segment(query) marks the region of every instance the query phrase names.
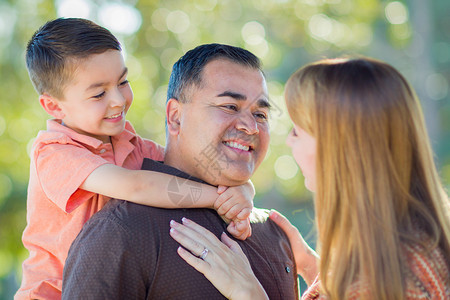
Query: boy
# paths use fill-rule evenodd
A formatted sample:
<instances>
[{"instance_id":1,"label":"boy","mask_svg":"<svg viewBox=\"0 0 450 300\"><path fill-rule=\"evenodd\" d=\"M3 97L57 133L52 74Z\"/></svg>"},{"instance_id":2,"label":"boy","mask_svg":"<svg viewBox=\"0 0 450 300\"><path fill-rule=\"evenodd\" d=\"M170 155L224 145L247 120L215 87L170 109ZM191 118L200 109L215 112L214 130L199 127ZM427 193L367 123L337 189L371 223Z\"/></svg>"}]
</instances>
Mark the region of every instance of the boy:
<instances>
[{"instance_id":1,"label":"boy","mask_svg":"<svg viewBox=\"0 0 450 300\"><path fill-rule=\"evenodd\" d=\"M27 67L32 81L39 94L39 101L44 110L56 119L47 121L47 130L39 132L32 149L27 206L27 225L23 235L24 246L29 250L30 256L23 264L23 279L21 287L16 295L16 299L57 299L61 298L62 273L68 249L85 222L107 202L110 197L126 200L141 204L168 208L185 207L215 207L223 217L237 221L246 219L250 213L254 191L251 183L229 189L220 186L220 191L212 186L200 185L201 191L195 201L175 203L169 196L167 188L172 176L164 174L140 170L144 156L156 160L163 160L163 148L151 141L140 138L125 117L134 97L127 79L127 69L124 63L119 42L109 31L88 20L71 18L55 20L47 23L34 34L27 46ZM248 219L243 222L233 222L228 229L236 237L245 239L250 233ZM149 193L159 193L158 200L149 201ZM181 194L189 195L189 191L180 190Z\"/></svg>"}]
</instances>

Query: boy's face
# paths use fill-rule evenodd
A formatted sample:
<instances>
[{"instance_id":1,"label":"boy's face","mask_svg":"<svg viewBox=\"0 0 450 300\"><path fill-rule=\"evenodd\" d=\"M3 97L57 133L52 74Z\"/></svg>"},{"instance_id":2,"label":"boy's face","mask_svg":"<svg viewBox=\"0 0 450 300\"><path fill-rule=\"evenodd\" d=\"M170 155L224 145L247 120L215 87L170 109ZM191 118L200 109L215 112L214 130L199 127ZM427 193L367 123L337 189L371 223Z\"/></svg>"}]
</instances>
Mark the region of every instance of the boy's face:
<instances>
[{"instance_id":1,"label":"boy's face","mask_svg":"<svg viewBox=\"0 0 450 300\"><path fill-rule=\"evenodd\" d=\"M105 143L110 142L110 136L114 136L120 133L124 130L125 122L125 116L133 100L133 94L127 79L127 69L120 51L114 50L109 50L100 54L94 54L85 59L73 62L76 64L75 72L71 81L64 90L64 99L55 99L62 113L61 117L63 124L79 133L99 139Z\"/></svg>"}]
</instances>

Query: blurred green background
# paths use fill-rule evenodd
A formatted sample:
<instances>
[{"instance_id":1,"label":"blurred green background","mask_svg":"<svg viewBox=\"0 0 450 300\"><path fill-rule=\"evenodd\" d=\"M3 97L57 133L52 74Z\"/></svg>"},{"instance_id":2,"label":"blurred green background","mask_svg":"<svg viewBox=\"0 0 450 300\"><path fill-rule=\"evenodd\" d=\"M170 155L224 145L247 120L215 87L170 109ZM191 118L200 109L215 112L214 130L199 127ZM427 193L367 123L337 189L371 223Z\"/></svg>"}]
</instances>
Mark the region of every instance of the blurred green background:
<instances>
[{"instance_id":1,"label":"blurred green background","mask_svg":"<svg viewBox=\"0 0 450 300\"><path fill-rule=\"evenodd\" d=\"M129 70L129 78L136 98L127 116L141 136L155 140L164 146L164 109L166 88L172 64L186 51L202 43L218 42L244 47L259 56L263 62L271 98L275 107L271 122L271 146L266 159L253 178L257 191L255 206L278 209L297 225L307 240L314 245L312 194L305 190L303 179L284 141L291 126L283 101L284 82L301 65L325 57L334 57L346 54L363 54L383 60L397 67L413 85L421 99L439 170L445 185L450 187L450 98L449 94L450 68L450 2L446 0L381 1L377 0L198 0L184 1L166 0L162 1L146 0L113 1L91 0L0 0L0 68L1 72L0 129L0 299L11 299L21 281L21 263L28 255L21 243L21 235L26 223L26 201L30 147L38 131L45 128L45 121L48 117L38 104L38 97L29 80L24 61L26 43L34 32L48 20L63 16L88 18L110 29L121 41Z\"/></svg>"}]
</instances>

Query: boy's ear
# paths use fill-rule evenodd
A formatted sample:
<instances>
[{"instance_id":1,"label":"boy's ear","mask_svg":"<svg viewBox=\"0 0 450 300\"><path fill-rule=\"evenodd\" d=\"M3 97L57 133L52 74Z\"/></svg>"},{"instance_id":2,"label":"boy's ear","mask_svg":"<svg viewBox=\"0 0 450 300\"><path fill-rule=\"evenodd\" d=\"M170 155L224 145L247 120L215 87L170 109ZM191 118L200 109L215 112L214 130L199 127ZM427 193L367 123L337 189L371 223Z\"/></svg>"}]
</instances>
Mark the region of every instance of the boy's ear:
<instances>
[{"instance_id":1,"label":"boy's ear","mask_svg":"<svg viewBox=\"0 0 450 300\"><path fill-rule=\"evenodd\" d=\"M180 128L181 106L183 105L176 99L173 98L169 99L166 105L166 113L167 127L169 134L174 135L178 135Z\"/></svg>"},{"instance_id":2,"label":"boy's ear","mask_svg":"<svg viewBox=\"0 0 450 300\"><path fill-rule=\"evenodd\" d=\"M58 100L49 95L44 93L44 94L40 95L39 100L40 104L48 114L52 116L57 119L63 119L65 116L59 105L59 104Z\"/></svg>"}]
</instances>

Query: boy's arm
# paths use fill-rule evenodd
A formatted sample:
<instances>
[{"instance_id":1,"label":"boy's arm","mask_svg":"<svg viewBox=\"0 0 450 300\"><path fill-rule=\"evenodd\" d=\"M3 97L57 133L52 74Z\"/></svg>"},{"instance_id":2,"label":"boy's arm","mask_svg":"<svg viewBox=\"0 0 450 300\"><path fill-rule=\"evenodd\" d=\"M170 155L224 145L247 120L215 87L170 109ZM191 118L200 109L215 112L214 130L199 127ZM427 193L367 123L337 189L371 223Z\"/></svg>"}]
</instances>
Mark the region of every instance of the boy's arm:
<instances>
[{"instance_id":1,"label":"boy's arm","mask_svg":"<svg viewBox=\"0 0 450 300\"><path fill-rule=\"evenodd\" d=\"M130 170L111 164L104 164L95 169L86 179L79 188L92 192L113 198L121 199L140 204L151 206L167 208L214 208L214 204L218 196L216 188L208 185L195 182L194 191L190 192L194 185L186 184L182 178L181 181L185 184L177 184L179 189L175 195L169 188L169 183L180 182L179 177L163 173L144 170Z\"/></svg>"}]
</instances>

